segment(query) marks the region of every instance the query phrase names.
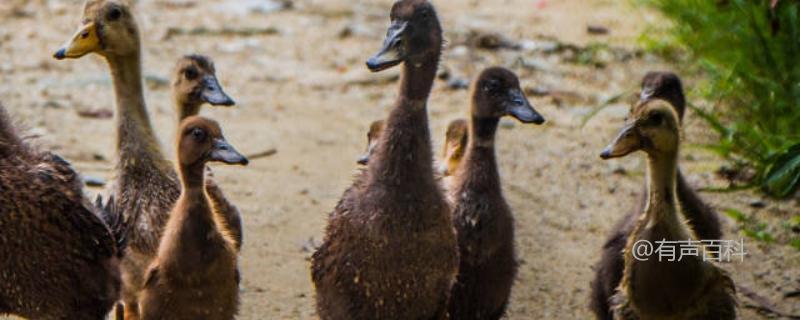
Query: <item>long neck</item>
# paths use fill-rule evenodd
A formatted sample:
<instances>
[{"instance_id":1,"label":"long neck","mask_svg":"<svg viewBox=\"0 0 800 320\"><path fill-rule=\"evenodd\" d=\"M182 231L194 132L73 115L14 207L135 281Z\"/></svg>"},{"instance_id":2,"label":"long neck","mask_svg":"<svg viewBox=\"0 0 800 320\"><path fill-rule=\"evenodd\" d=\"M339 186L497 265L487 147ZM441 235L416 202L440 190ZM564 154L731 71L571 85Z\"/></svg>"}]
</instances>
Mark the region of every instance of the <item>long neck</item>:
<instances>
[{"instance_id":1,"label":"long neck","mask_svg":"<svg viewBox=\"0 0 800 320\"><path fill-rule=\"evenodd\" d=\"M417 66L408 63L404 64L401 79L401 91L396 106L391 112L386 122L386 127L375 155L375 161L370 161L368 167L373 182L388 184L418 185L427 183L436 184L433 180L432 155L427 111L426 106L438 65L438 54L437 59Z\"/></svg>"},{"instance_id":2,"label":"long neck","mask_svg":"<svg viewBox=\"0 0 800 320\"><path fill-rule=\"evenodd\" d=\"M141 163L149 161L161 165L167 164L164 160L156 137L150 122L144 98L141 70L139 49L133 54L121 57L117 56L107 57L111 70L116 98L118 131L117 144L118 153L121 161L126 162L130 160ZM125 167L131 165L123 163Z\"/></svg>"},{"instance_id":3,"label":"long neck","mask_svg":"<svg viewBox=\"0 0 800 320\"><path fill-rule=\"evenodd\" d=\"M473 116L469 128L469 139L466 152L462 164L457 173L457 180L461 187L480 188L482 193L500 194L500 181L497 165L494 144L495 140L495 134L499 123L499 119L493 117L485 118Z\"/></svg>"},{"instance_id":4,"label":"long neck","mask_svg":"<svg viewBox=\"0 0 800 320\"><path fill-rule=\"evenodd\" d=\"M180 179L182 186L182 190L198 190L202 192L204 189L205 165L204 163L196 163L198 164L188 165L181 164L179 168Z\"/></svg>"},{"instance_id":5,"label":"long neck","mask_svg":"<svg viewBox=\"0 0 800 320\"><path fill-rule=\"evenodd\" d=\"M190 102L186 101L183 101L176 96L174 99L177 110L179 124L183 120L189 117L199 114L201 106L200 104Z\"/></svg>"},{"instance_id":6,"label":"long neck","mask_svg":"<svg viewBox=\"0 0 800 320\"><path fill-rule=\"evenodd\" d=\"M676 191L677 157L677 152L673 154L664 154L656 156L648 155L647 160L648 169L647 173L648 189L648 203L646 211L646 218L651 223L662 222L677 223L678 219L677 214Z\"/></svg>"}]
</instances>

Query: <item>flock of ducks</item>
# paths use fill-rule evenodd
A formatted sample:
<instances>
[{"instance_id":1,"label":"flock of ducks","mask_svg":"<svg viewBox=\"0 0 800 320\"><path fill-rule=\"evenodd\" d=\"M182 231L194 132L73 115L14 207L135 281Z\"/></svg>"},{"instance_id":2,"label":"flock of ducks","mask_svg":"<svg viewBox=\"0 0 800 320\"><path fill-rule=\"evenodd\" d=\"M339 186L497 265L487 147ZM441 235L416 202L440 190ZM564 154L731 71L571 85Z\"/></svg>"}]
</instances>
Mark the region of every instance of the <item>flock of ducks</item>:
<instances>
[{"instance_id":1,"label":"flock of ducks","mask_svg":"<svg viewBox=\"0 0 800 320\"><path fill-rule=\"evenodd\" d=\"M116 97L118 159L109 198L90 202L84 194L82 180L68 162L54 154L36 149L19 136L8 113L0 109L0 228L0 314L13 314L32 319L104 319L116 304L116 319L234 319L239 303L238 257L243 241L241 214L214 181L208 161L243 166L249 161L225 140L219 123L197 115L203 105L230 106L235 104L218 83L211 59L195 54L180 58L173 72L173 98L179 120L174 164L163 155L149 119L142 88L141 47L137 24L128 6L116 0L88 0L78 32L54 55L56 59L77 59L94 52L108 61ZM499 319L505 315L518 266L514 242L514 220L510 205L504 200L494 144L500 118L510 116L523 123L542 124L545 120L529 103L514 72L496 67L484 70L472 85L469 118L457 120L448 125L442 160L435 166L426 108L442 51L442 27L433 6L426 0L398 0L391 9L391 24L381 49L366 64L374 72L401 66L400 94L387 119L374 122L369 128L367 152L357 162L364 165L329 216L324 241L312 257L311 275L315 287L318 316L323 319ZM686 106L680 79L672 73L651 72L643 79L641 100L633 107L621 131L600 156L605 159L623 157L642 150L647 156L648 171L642 199L618 222L605 243L592 285L590 307L598 319L735 319L737 306L734 283L725 271L699 257L686 257L678 262L633 259L631 246L640 240L720 239L720 220L686 182L678 168L681 120Z\"/></svg>"}]
</instances>

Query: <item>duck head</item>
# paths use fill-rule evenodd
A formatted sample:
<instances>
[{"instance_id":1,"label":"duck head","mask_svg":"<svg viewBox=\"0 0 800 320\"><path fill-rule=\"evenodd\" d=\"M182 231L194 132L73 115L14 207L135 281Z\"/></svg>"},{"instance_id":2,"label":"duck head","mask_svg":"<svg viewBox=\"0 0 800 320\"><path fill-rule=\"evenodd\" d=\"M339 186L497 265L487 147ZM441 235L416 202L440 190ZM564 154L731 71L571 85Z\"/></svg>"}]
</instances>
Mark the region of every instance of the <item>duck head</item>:
<instances>
[{"instance_id":1,"label":"duck head","mask_svg":"<svg viewBox=\"0 0 800 320\"><path fill-rule=\"evenodd\" d=\"M520 86L518 77L511 71L505 68L493 67L485 70L481 73L474 85L473 90L473 98L472 115L473 119L500 118L504 116L511 116L524 123L542 124L546 120L532 107Z\"/></svg>"},{"instance_id":2,"label":"duck head","mask_svg":"<svg viewBox=\"0 0 800 320\"><path fill-rule=\"evenodd\" d=\"M200 55L187 55L178 60L173 72L173 80L172 85L173 95L178 108L192 110L179 110L180 114L192 115L192 113L196 113L198 108L206 102L214 106L233 106L235 103L233 99L225 93L216 76L214 63L210 58Z\"/></svg>"},{"instance_id":3,"label":"duck head","mask_svg":"<svg viewBox=\"0 0 800 320\"><path fill-rule=\"evenodd\" d=\"M682 119L685 112L686 101L681 80L675 73L670 72L650 71L644 77L641 86L640 101L647 101L653 99L661 99L669 102L676 110L680 119Z\"/></svg>"},{"instance_id":4,"label":"duck head","mask_svg":"<svg viewBox=\"0 0 800 320\"><path fill-rule=\"evenodd\" d=\"M468 122L464 119L458 119L450 122L447 128L444 148L443 161L440 166L439 170L443 177L449 176L455 174L463 158L468 142Z\"/></svg>"},{"instance_id":5,"label":"duck head","mask_svg":"<svg viewBox=\"0 0 800 320\"><path fill-rule=\"evenodd\" d=\"M391 22L383 45L379 51L367 61L367 67L375 73L398 65L404 62L418 66L425 62L430 61L432 56L439 56L443 41L442 29L435 10L432 4L426 0L400 0L393 4L390 16Z\"/></svg>"},{"instance_id":6,"label":"duck head","mask_svg":"<svg viewBox=\"0 0 800 320\"><path fill-rule=\"evenodd\" d=\"M367 134L367 148L364 154L360 156L357 162L360 165L367 165L371 156L377 148L378 143L380 137L384 130L385 126L385 120L377 120L372 123L369 130Z\"/></svg>"},{"instance_id":7,"label":"duck head","mask_svg":"<svg viewBox=\"0 0 800 320\"><path fill-rule=\"evenodd\" d=\"M180 126L177 144L178 159L181 166L190 167L201 166L208 162L219 162L230 164L247 165L249 161L232 146L226 140L219 125L216 121L206 118L198 116L194 116L184 119Z\"/></svg>"},{"instance_id":8,"label":"duck head","mask_svg":"<svg viewBox=\"0 0 800 320\"><path fill-rule=\"evenodd\" d=\"M602 159L607 159L623 157L636 151L641 150L652 156L673 155L677 153L680 136L680 122L678 114L671 104L663 100L649 100L638 104L632 109L625 122L624 126L613 140L600 155Z\"/></svg>"},{"instance_id":9,"label":"duck head","mask_svg":"<svg viewBox=\"0 0 800 320\"><path fill-rule=\"evenodd\" d=\"M85 3L80 26L77 31L53 56L59 60L80 58L90 53L97 53L107 58L131 56L139 53L139 35L137 25L129 7L125 2L117 0L90 0Z\"/></svg>"}]
</instances>

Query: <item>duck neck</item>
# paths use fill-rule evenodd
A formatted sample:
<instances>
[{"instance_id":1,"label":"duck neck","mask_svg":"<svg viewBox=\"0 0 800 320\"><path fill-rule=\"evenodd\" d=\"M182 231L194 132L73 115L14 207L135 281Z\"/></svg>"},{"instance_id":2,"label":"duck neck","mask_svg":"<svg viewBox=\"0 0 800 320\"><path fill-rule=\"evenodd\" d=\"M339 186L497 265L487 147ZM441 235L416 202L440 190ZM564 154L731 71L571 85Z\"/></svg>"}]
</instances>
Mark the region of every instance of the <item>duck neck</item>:
<instances>
[{"instance_id":1,"label":"duck neck","mask_svg":"<svg viewBox=\"0 0 800 320\"><path fill-rule=\"evenodd\" d=\"M117 147L119 156L124 166L130 165L126 160L132 160L136 163L146 162L147 160L161 164L165 164L161 156L160 148L150 122L144 98L141 70L141 62L139 49L129 56L111 56L107 58L111 70L116 98L118 135L117 140Z\"/></svg>"},{"instance_id":2,"label":"duck neck","mask_svg":"<svg viewBox=\"0 0 800 320\"><path fill-rule=\"evenodd\" d=\"M178 119L179 123L185 119L192 116L198 115L201 107L200 104L184 101L180 101L182 100L178 98L175 98L175 104L178 109Z\"/></svg>"},{"instance_id":3,"label":"duck neck","mask_svg":"<svg viewBox=\"0 0 800 320\"><path fill-rule=\"evenodd\" d=\"M647 159L648 203L645 211L647 223L654 224L659 222L678 223L676 196L677 153L665 154L654 155L648 154Z\"/></svg>"},{"instance_id":4,"label":"duck neck","mask_svg":"<svg viewBox=\"0 0 800 320\"><path fill-rule=\"evenodd\" d=\"M499 175L497 167L494 143L495 141L495 134L499 123L499 119L494 117L480 117L473 115L469 127L469 138L466 151L463 162L458 171L458 180L462 186L468 184L482 187L482 193L499 193L500 189L499 179Z\"/></svg>"},{"instance_id":5,"label":"duck neck","mask_svg":"<svg viewBox=\"0 0 800 320\"><path fill-rule=\"evenodd\" d=\"M433 180L432 155L426 106L438 65L438 54L434 60L417 65L406 62L403 66L400 94L396 106L391 112L386 122L386 127L375 155L375 161L370 161L368 167L373 180L385 184L401 184L418 186L427 184L436 185Z\"/></svg>"},{"instance_id":6,"label":"duck neck","mask_svg":"<svg viewBox=\"0 0 800 320\"><path fill-rule=\"evenodd\" d=\"M181 165L179 169L181 183L182 185L182 189L186 195L199 196L204 196L204 192L205 164L201 162L190 165Z\"/></svg>"},{"instance_id":7,"label":"duck neck","mask_svg":"<svg viewBox=\"0 0 800 320\"><path fill-rule=\"evenodd\" d=\"M432 58L420 63L416 63L409 61L403 63L400 81L400 96L413 101L427 101L431 91L438 67L440 53L437 52L431 55Z\"/></svg>"}]
</instances>

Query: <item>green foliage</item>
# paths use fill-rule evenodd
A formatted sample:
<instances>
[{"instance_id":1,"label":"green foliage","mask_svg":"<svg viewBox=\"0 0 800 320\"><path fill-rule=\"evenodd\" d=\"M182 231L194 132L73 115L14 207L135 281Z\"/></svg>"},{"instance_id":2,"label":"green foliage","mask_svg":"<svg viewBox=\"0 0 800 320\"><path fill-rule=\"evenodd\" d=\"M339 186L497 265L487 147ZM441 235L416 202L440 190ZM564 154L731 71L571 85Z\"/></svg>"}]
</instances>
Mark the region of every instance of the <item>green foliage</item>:
<instances>
[{"instance_id":1,"label":"green foliage","mask_svg":"<svg viewBox=\"0 0 800 320\"><path fill-rule=\"evenodd\" d=\"M643 42L657 53L665 54L674 59L676 47L684 51L689 67L700 69L705 77L699 91L712 105L709 109L695 108L719 135L719 140L710 148L738 165L753 167L757 173L754 183L760 185L766 193L778 197L790 195L800 185L800 1L780 1L774 11L770 7L770 1L734 0L719 1L703 0L639 0L657 9L672 21L671 27L656 41L653 36L643 36Z\"/></svg>"},{"instance_id":2,"label":"green foliage","mask_svg":"<svg viewBox=\"0 0 800 320\"><path fill-rule=\"evenodd\" d=\"M758 221L754 218L746 215L740 211L735 209L728 209L724 211L727 216L738 222L741 228L741 232L748 237L760 241L768 243L773 243L775 239L769 229L770 226L766 223Z\"/></svg>"}]
</instances>

